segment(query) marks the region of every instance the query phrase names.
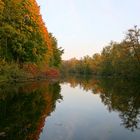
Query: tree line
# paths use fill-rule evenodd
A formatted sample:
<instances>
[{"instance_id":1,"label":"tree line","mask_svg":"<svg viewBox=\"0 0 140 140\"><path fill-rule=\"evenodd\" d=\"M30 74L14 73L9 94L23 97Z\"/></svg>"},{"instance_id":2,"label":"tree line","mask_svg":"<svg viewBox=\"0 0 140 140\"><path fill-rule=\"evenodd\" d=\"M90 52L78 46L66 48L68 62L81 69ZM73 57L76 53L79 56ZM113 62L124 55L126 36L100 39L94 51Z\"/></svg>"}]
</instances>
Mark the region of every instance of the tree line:
<instances>
[{"instance_id":1,"label":"tree line","mask_svg":"<svg viewBox=\"0 0 140 140\"><path fill-rule=\"evenodd\" d=\"M58 47L57 40L53 35L52 33L49 33L44 22L40 13L40 8L37 4L35 0L0 0L0 57L1 69L2 69L4 65L8 64L9 65L12 63L16 64L20 67L18 68L22 68L26 65L32 65L33 67L37 67L40 65L47 69L50 67L59 67L61 60L61 56L63 52L63 49Z\"/></svg>"},{"instance_id":2,"label":"tree line","mask_svg":"<svg viewBox=\"0 0 140 140\"><path fill-rule=\"evenodd\" d=\"M108 76L114 76L133 77L138 77L140 74L140 29L136 26L135 25L133 29L129 29L126 34L124 39L120 42L115 42L113 41L105 47L103 49L101 52L102 53L97 53L90 57L89 55L85 56L79 60L80 59L73 58L69 60L65 61L63 61L61 68L61 72L66 74L67 73L76 74L89 75Z\"/></svg>"}]
</instances>

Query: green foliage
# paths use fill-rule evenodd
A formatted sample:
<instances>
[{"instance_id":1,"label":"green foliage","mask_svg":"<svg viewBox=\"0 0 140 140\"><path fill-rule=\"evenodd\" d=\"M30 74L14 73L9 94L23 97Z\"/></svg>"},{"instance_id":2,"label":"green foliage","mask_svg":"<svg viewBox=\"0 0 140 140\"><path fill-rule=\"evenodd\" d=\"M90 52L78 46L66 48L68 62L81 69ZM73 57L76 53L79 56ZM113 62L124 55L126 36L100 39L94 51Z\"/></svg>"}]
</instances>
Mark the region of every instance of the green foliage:
<instances>
[{"instance_id":1,"label":"green foliage","mask_svg":"<svg viewBox=\"0 0 140 140\"><path fill-rule=\"evenodd\" d=\"M42 66L48 69L48 66L55 67L59 67L59 66L61 62L61 57L63 52L62 48L58 48L56 38L51 34L49 34L40 14L40 9L37 4L35 0L0 0L0 60L4 60L6 63L1 70L4 71L4 76L2 76L2 72L0 73L1 77L6 77L0 79L9 79L15 75L15 77L21 77L25 76L21 74L21 70L20 68L25 66L27 63L33 65L44 65ZM42 71L39 68L38 66L38 71ZM14 65L16 65L15 67L14 69Z\"/></svg>"},{"instance_id":2,"label":"green foliage","mask_svg":"<svg viewBox=\"0 0 140 140\"><path fill-rule=\"evenodd\" d=\"M30 77L32 76L30 74L25 72L24 70L19 68L19 65L13 62L9 63L5 63L4 61L2 62L1 60L0 67L0 81L12 81L25 80Z\"/></svg>"},{"instance_id":3,"label":"green foliage","mask_svg":"<svg viewBox=\"0 0 140 140\"><path fill-rule=\"evenodd\" d=\"M0 20L2 20L0 28L0 57L4 59L8 62L14 61L20 63L31 62L35 62L42 61L42 59L44 59L45 54L47 50L47 45L46 41L43 37L44 35L41 28L45 29L44 24L42 24L42 19L39 12L38 7L35 1L15 0L11 1L7 0L3 0L3 1L4 2L0 1Z\"/></svg>"},{"instance_id":4,"label":"green foliage","mask_svg":"<svg viewBox=\"0 0 140 140\"><path fill-rule=\"evenodd\" d=\"M49 33L49 37L52 44L52 56L50 62L50 66L52 66L59 67L61 63L61 57L64 52L64 51L60 46L58 49L57 39L51 34L53 33Z\"/></svg>"},{"instance_id":5,"label":"green foliage","mask_svg":"<svg viewBox=\"0 0 140 140\"><path fill-rule=\"evenodd\" d=\"M73 59L67 61L63 61L61 68L61 72L64 73L75 73L82 74L86 75L91 74L102 76L116 76L131 77L135 77L139 78L140 72L140 40L139 42L140 36L140 29L138 29L135 25L134 29L130 29L126 35L126 37L123 41L119 43L117 42L112 42L102 50L101 54L95 54L91 57L87 56L80 59L81 60Z\"/></svg>"}]
</instances>

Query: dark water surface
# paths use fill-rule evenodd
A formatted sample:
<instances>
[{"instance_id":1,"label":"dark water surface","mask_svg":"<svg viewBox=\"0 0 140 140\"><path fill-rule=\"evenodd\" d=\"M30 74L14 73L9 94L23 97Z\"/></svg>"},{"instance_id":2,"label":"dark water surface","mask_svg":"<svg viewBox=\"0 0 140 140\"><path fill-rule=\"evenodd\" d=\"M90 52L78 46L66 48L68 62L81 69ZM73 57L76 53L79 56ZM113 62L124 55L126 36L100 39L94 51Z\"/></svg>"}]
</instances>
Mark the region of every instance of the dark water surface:
<instances>
[{"instance_id":1,"label":"dark water surface","mask_svg":"<svg viewBox=\"0 0 140 140\"><path fill-rule=\"evenodd\" d=\"M140 140L140 82L138 81L122 79L93 79L73 77L69 77L64 79L59 82L50 82L46 81L33 83L20 84L12 85L14 84L2 85L0 87L0 140L126 140Z\"/></svg>"}]
</instances>

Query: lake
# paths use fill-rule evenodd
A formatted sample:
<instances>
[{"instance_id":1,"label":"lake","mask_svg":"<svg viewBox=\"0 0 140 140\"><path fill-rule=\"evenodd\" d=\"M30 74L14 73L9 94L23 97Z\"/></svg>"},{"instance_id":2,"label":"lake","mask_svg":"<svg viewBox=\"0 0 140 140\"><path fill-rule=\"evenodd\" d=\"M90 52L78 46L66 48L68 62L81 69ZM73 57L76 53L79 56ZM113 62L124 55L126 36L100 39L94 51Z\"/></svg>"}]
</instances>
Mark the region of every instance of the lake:
<instances>
[{"instance_id":1,"label":"lake","mask_svg":"<svg viewBox=\"0 0 140 140\"><path fill-rule=\"evenodd\" d=\"M12 84L2 84L0 87L0 139L3 140L125 140L140 140L140 88L139 81L134 80L122 79L110 79L112 78L103 79L83 77L70 76L58 81L53 80L49 81L44 81L28 83Z\"/></svg>"}]
</instances>

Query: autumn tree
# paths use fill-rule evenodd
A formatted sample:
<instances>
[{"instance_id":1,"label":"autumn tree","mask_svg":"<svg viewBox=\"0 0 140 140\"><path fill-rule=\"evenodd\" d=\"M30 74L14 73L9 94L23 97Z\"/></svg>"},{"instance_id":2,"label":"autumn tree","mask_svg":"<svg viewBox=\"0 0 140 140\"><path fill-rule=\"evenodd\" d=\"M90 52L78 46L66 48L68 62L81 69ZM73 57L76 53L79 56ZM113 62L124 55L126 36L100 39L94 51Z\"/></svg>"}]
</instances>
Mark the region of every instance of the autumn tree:
<instances>
[{"instance_id":1,"label":"autumn tree","mask_svg":"<svg viewBox=\"0 0 140 140\"><path fill-rule=\"evenodd\" d=\"M140 29L136 26L135 25L134 29L130 29L126 35L125 39L124 40L120 42L116 42L112 41L108 45L104 47L101 53L102 54L94 54L91 58L90 56L86 56L78 60L73 61L72 59L67 61L64 61L62 67L63 65L62 69L65 68L67 68L63 70L64 73L64 70L67 70L67 72L70 72L87 75L89 74L96 75L111 77L111 76L128 77L133 77L134 78L139 77L140 73Z\"/></svg>"},{"instance_id":2,"label":"autumn tree","mask_svg":"<svg viewBox=\"0 0 140 140\"><path fill-rule=\"evenodd\" d=\"M42 19L39 8L35 0L4 0L0 1L0 15L1 13L0 19L3 19L2 20L0 28L0 48L1 52L0 56L7 61L11 61L12 60L19 63L31 62L35 62L42 61L44 58L46 54L49 47L49 37L48 32Z\"/></svg>"}]
</instances>

